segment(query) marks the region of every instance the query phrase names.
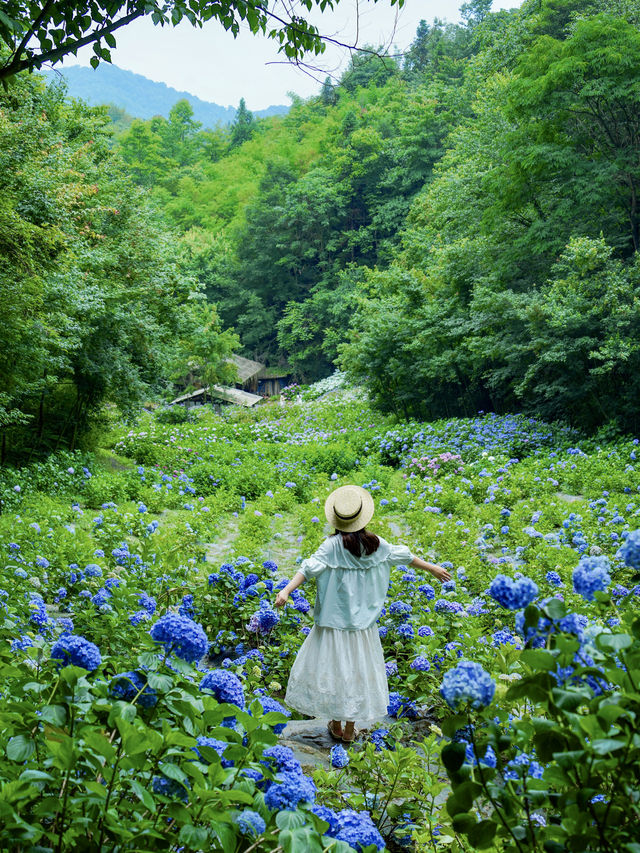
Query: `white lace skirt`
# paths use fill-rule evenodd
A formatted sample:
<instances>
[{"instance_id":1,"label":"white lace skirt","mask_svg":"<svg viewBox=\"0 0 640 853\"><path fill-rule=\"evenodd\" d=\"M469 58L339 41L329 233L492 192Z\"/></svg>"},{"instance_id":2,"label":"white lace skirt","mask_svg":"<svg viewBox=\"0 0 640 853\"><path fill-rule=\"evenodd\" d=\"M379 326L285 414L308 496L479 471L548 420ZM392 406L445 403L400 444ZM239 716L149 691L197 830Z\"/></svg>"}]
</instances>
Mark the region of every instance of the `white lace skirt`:
<instances>
[{"instance_id":1,"label":"white lace skirt","mask_svg":"<svg viewBox=\"0 0 640 853\"><path fill-rule=\"evenodd\" d=\"M384 658L377 625L365 630L349 631L314 625L299 651L290 673L285 699L289 706L307 715L339 720L355 720L359 722L374 722L386 716L389 697Z\"/></svg>"}]
</instances>

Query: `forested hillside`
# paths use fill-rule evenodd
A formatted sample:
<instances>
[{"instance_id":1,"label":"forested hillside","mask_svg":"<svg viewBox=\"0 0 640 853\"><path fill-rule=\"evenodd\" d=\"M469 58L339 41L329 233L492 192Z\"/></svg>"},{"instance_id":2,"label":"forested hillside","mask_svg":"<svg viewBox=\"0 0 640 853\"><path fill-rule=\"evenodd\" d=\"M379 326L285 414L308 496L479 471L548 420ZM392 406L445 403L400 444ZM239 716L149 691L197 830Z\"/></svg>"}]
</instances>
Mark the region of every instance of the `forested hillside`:
<instances>
[{"instance_id":1,"label":"forested hillside","mask_svg":"<svg viewBox=\"0 0 640 853\"><path fill-rule=\"evenodd\" d=\"M328 374L336 360L370 389L378 406L401 415L432 416L522 409L592 427L614 419L625 429L635 429L638 389L638 241L640 14L637 0L527 0L520 9L490 13L488 0L476 0L464 6L462 24L422 23L408 54L394 61L358 52L339 82L326 81L318 98L295 102L288 116L257 121L242 109L230 131L207 133L197 128L187 110L170 121L137 122L119 138L119 150L136 182L147 188L180 232L192 271L227 325L233 325L249 355L292 364L302 380Z\"/></svg>"},{"instance_id":2,"label":"forested hillside","mask_svg":"<svg viewBox=\"0 0 640 853\"><path fill-rule=\"evenodd\" d=\"M235 114L235 108L202 100L189 92L179 91L161 82L153 81L142 75L108 64L102 64L95 68L73 65L44 71L48 80L64 80L69 96L80 99L91 105L111 104L124 110L132 117L148 119L158 115L168 118L170 110L178 100L187 99L192 106L195 119L207 127L214 127L218 124L226 125L232 122ZM287 112L287 106L271 106L264 110L257 111L255 115L262 117Z\"/></svg>"},{"instance_id":3,"label":"forested hillside","mask_svg":"<svg viewBox=\"0 0 640 853\"><path fill-rule=\"evenodd\" d=\"M0 454L3 460L30 458L64 446L75 447L110 402L132 414L143 399L171 399L178 387L232 378L225 359L233 349L274 366L290 366L299 382L312 381L342 367L383 412L424 418L519 410L590 429L606 424L625 431L637 430L640 387L640 200L640 3L636 0L528 0L518 9L490 13L490 0L474 0L462 7L462 23L422 22L406 55L394 58L358 51L339 81L326 80L317 98L295 100L288 115L257 119L241 100L231 126L208 129L195 119L190 103L181 99L163 116L129 122L119 112L67 99L61 84L18 74L0 94L0 280L4 296Z\"/></svg>"}]
</instances>

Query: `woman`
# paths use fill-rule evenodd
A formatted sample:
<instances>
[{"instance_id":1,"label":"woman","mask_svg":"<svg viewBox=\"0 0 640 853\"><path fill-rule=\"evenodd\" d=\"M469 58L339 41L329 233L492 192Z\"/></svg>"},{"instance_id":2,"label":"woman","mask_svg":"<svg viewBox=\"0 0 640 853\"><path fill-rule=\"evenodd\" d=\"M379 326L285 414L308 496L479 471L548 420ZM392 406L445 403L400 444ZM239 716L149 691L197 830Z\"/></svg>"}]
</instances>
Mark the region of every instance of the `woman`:
<instances>
[{"instance_id":1,"label":"woman","mask_svg":"<svg viewBox=\"0 0 640 853\"><path fill-rule=\"evenodd\" d=\"M310 716L332 716L328 726L331 736L351 743L356 738L355 719L370 722L381 719L387 713L388 689L383 653L376 622L381 612L388 589L391 565L407 564L428 570L441 581L451 580L448 570L415 557L405 545L393 545L365 529L374 512L374 502L369 492L359 486L347 485L332 491L325 504L325 515L335 531L312 556L302 562L293 579L276 596L275 607L285 606L291 592L312 577L316 579L317 588L313 627L299 651L290 674L285 700L288 705Z\"/></svg>"}]
</instances>

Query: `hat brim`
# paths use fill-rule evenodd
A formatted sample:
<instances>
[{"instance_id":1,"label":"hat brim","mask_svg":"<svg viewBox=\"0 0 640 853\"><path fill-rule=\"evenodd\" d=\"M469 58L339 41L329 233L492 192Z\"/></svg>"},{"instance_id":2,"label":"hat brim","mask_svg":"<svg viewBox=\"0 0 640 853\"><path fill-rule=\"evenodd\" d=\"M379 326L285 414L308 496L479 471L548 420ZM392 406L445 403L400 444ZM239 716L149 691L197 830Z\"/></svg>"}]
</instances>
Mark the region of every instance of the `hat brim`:
<instances>
[{"instance_id":1,"label":"hat brim","mask_svg":"<svg viewBox=\"0 0 640 853\"><path fill-rule=\"evenodd\" d=\"M374 514L375 508L374 500L369 492L363 488L358 486L353 486L360 494L362 501L362 507L357 517L352 521L346 522L338 517L335 513L334 508L334 497L337 490L331 493L326 500L325 505L325 515L330 525L343 532L355 532L365 527L370 521Z\"/></svg>"}]
</instances>

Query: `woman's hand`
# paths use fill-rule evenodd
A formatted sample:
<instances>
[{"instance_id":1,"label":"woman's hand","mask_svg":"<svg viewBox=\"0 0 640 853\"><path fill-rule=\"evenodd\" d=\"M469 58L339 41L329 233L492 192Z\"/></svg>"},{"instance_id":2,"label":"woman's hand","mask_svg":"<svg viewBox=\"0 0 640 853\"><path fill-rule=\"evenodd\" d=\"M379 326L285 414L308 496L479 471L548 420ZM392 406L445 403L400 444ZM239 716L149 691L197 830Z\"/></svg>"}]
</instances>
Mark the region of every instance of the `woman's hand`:
<instances>
[{"instance_id":1,"label":"woman's hand","mask_svg":"<svg viewBox=\"0 0 640 853\"><path fill-rule=\"evenodd\" d=\"M283 607L286 603L289 597L289 593L282 590L278 592L274 604L275 608Z\"/></svg>"},{"instance_id":2,"label":"woman's hand","mask_svg":"<svg viewBox=\"0 0 640 853\"><path fill-rule=\"evenodd\" d=\"M445 582L451 580L451 576L448 570L440 566L432 564L430 570L433 575L442 582Z\"/></svg>"}]
</instances>

